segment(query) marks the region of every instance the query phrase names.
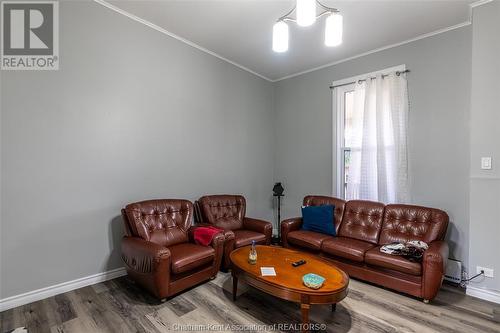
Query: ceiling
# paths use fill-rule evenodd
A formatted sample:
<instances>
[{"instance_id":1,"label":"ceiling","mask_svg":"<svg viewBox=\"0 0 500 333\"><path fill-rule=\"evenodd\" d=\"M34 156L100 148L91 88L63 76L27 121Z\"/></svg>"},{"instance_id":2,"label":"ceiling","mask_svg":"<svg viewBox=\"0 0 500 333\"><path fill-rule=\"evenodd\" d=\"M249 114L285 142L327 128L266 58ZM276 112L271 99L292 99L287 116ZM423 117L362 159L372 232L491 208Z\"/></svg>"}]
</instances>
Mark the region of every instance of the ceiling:
<instances>
[{"instance_id":1,"label":"ceiling","mask_svg":"<svg viewBox=\"0 0 500 333\"><path fill-rule=\"evenodd\" d=\"M342 45L330 48L323 45L324 17L319 19L312 27L299 27L291 22L289 49L287 53L273 53L272 48L272 28L277 18L283 15L294 6L294 0L249 0L135 1L111 0L107 2L125 11L148 21L170 32L213 52L273 81L327 64L332 63L380 48L395 44L469 21L471 0L393 0L389 1L361 0L342 1L324 0L323 4L340 9L344 18L344 36Z\"/></svg>"}]
</instances>

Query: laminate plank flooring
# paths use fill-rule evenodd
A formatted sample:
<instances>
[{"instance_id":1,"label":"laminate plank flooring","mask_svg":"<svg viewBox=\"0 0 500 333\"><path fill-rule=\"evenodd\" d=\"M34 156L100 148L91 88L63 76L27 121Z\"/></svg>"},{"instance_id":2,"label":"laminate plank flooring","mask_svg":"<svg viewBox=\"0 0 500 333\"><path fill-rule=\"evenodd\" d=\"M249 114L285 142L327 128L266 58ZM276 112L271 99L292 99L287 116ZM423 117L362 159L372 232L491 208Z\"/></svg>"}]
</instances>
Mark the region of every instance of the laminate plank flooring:
<instances>
[{"instance_id":1,"label":"laminate plank flooring","mask_svg":"<svg viewBox=\"0 0 500 333\"><path fill-rule=\"evenodd\" d=\"M42 332L58 333L117 332L150 332L159 333L176 331L191 332L206 330L213 332L227 332L242 329L246 332L259 332L263 329L288 332L293 331L302 320L298 304L281 300L240 283L238 290L237 302L232 302L232 282L230 274L220 272L216 279L200 285L162 303L148 294L126 277L120 278L72 291L0 313L0 333L10 332L18 327L26 327L29 333ZM337 333L350 332L470 332L500 333L500 305L481 300L465 295L461 289L445 284L435 300L429 304L425 304L420 300L356 280L351 280L347 298L337 305L337 310L333 313L327 305L312 305L310 316L311 322L324 325L324 331Z\"/></svg>"}]
</instances>

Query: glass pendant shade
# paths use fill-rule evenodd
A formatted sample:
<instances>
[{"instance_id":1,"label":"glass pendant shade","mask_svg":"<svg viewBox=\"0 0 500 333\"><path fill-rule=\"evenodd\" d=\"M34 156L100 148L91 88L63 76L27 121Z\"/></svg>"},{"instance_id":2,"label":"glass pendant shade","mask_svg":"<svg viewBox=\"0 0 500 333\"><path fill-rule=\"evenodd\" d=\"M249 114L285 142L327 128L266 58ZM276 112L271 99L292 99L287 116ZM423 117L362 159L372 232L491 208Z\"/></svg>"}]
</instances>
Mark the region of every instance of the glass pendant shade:
<instances>
[{"instance_id":1,"label":"glass pendant shade","mask_svg":"<svg viewBox=\"0 0 500 333\"><path fill-rule=\"evenodd\" d=\"M304 27L312 25L316 19L316 0L297 0L296 6L297 16L297 24Z\"/></svg>"},{"instance_id":2,"label":"glass pendant shade","mask_svg":"<svg viewBox=\"0 0 500 333\"><path fill-rule=\"evenodd\" d=\"M330 47L337 46L342 44L343 26L343 16L337 13L331 13L326 20L325 33L325 45Z\"/></svg>"},{"instance_id":3,"label":"glass pendant shade","mask_svg":"<svg viewBox=\"0 0 500 333\"><path fill-rule=\"evenodd\" d=\"M278 52L279 53L288 51L289 31L288 26L285 22L281 21L278 22L273 25L273 38L272 47L274 52Z\"/></svg>"}]
</instances>

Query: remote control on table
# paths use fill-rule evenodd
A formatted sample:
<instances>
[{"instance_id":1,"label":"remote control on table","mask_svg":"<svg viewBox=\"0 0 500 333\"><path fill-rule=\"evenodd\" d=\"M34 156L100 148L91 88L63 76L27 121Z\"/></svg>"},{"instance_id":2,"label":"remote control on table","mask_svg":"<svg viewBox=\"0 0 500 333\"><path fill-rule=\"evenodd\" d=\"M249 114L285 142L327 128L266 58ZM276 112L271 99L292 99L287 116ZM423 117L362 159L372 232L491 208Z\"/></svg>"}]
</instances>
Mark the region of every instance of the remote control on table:
<instances>
[{"instance_id":1,"label":"remote control on table","mask_svg":"<svg viewBox=\"0 0 500 333\"><path fill-rule=\"evenodd\" d=\"M295 262L294 263L293 261L292 266L297 267L306 263L306 261L304 260L300 260Z\"/></svg>"}]
</instances>

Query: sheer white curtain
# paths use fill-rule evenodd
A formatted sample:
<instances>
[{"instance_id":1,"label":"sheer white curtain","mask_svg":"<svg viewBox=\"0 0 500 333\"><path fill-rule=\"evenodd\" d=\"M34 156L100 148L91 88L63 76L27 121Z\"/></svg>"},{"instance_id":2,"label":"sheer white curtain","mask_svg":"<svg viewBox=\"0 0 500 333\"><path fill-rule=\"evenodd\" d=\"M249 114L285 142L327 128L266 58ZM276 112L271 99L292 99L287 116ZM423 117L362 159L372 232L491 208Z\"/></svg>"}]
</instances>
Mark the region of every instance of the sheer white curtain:
<instances>
[{"instance_id":1,"label":"sheer white curtain","mask_svg":"<svg viewBox=\"0 0 500 333\"><path fill-rule=\"evenodd\" d=\"M357 82L354 94L354 107L352 123L353 128L351 140L351 162L349 168L349 178L347 182L346 199L361 199L379 201L387 203L404 203L409 201L407 144L408 96L406 78L402 75L398 75L394 73L383 77L379 75L374 79Z\"/></svg>"}]
</instances>

